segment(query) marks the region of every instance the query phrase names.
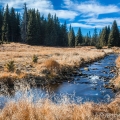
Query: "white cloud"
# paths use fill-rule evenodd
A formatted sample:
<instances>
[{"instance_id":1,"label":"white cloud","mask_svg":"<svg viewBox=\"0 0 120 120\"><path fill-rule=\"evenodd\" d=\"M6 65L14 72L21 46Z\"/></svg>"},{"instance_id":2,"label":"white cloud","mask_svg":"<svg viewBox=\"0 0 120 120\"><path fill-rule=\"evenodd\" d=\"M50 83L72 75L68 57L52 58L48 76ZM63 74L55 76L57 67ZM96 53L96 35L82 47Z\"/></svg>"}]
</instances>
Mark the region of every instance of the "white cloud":
<instances>
[{"instance_id":1,"label":"white cloud","mask_svg":"<svg viewBox=\"0 0 120 120\"><path fill-rule=\"evenodd\" d=\"M79 18L80 20L73 22L70 24L74 27L79 27L88 29L91 28L103 28L103 27L108 25L112 25L112 23L115 19L117 22L119 27L120 25L120 18L116 17L110 18L105 18L99 19L98 16L102 14L114 13L118 13L120 12L120 8L116 5L103 5L99 3L94 0L90 0L85 2L78 2L75 0L62 0L64 1L64 5L61 7L68 9L73 10L77 12L79 12Z\"/></svg>"},{"instance_id":2,"label":"white cloud","mask_svg":"<svg viewBox=\"0 0 120 120\"><path fill-rule=\"evenodd\" d=\"M109 25L113 25L112 24L115 19L117 21L117 25L120 26L120 18L105 18L101 19L91 18L89 19L87 19L79 20L79 22L71 23L72 27L80 27L88 29L91 28L96 28L94 27L98 28L102 28ZM83 23L84 21L84 25ZM69 24L68 25L69 27Z\"/></svg>"},{"instance_id":3,"label":"white cloud","mask_svg":"<svg viewBox=\"0 0 120 120\"><path fill-rule=\"evenodd\" d=\"M116 20L118 24L119 27L120 25L120 17L116 18L118 17L114 18L104 18L100 19L94 18L86 19L78 20L81 22L85 22L87 24L92 24L90 25L95 24L101 24L108 25L112 24L114 20Z\"/></svg>"},{"instance_id":4,"label":"white cloud","mask_svg":"<svg viewBox=\"0 0 120 120\"><path fill-rule=\"evenodd\" d=\"M5 1L1 0L0 0L0 4L1 4L5 7L7 3L11 9L11 7L22 9L23 8L23 4L26 3L27 3L27 7L29 8L33 8L37 9L42 13L40 14L45 14L43 15L47 16L49 12L50 13L53 15L56 13L59 18L65 19L69 19L73 20L76 16L78 16L77 12L69 10L65 10L59 9L61 10L55 10L53 5L51 1L49 0L3 0Z\"/></svg>"},{"instance_id":5,"label":"white cloud","mask_svg":"<svg viewBox=\"0 0 120 120\"><path fill-rule=\"evenodd\" d=\"M107 25L111 25L113 21L114 20L116 19L118 23L119 27L120 25L120 18L108 18L98 19L98 16L102 14L113 13L120 13L120 8L116 5L103 5L99 3L94 0L90 0L85 2L78 2L78 0L63 0L63 3L62 8L55 10L53 5L51 1L49 0L0 0L0 5L4 6L5 7L8 2L9 7L12 7L23 10L23 4L26 3L28 8L34 8L39 10L41 14L44 14L44 16L47 16L49 12L50 13L53 15L56 14L59 18L64 19L72 20L71 21L72 23L70 24L74 27L91 28L98 27L96 28L101 28ZM80 20L75 20L76 17L79 17Z\"/></svg>"},{"instance_id":6,"label":"white cloud","mask_svg":"<svg viewBox=\"0 0 120 120\"><path fill-rule=\"evenodd\" d=\"M71 23L66 25L68 26L72 25L70 26L75 27L88 28L93 28L93 26L87 24L79 23Z\"/></svg>"},{"instance_id":7,"label":"white cloud","mask_svg":"<svg viewBox=\"0 0 120 120\"><path fill-rule=\"evenodd\" d=\"M102 23L96 24L89 24L77 23L78 22L74 23L75 22L71 23L71 26L74 27L79 27L87 29L94 28L100 28L100 29L104 27L110 25L108 24L100 24ZM70 26L70 24L66 24L69 26Z\"/></svg>"},{"instance_id":8,"label":"white cloud","mask_svg":"<svg viewBox=\"0 0 120 120\"><path fill-rule=\"evenodd\" d=\"M64 1L64 5L62 7L69 9L71 9L75 11L80 12L80 13L82 16L83 17L94 17L92 16L96 17L101 14L111 13L120 12L120 8L118 6L114 5L109 5L105 6L107 5L102 5L99 3L95 1L91 1L81 2L77 3L79 2L74 2L70 0L62 0Z\"/></svg>"},{"instance_id":9,"label":"white cloud","mask_svg":"<svg viewBox=\"0 0 120 120\"><path fill-rule=\"evenodd\" d=\"M10 8L11 7L18 8L22 8L24 3L27 3L27 6L30 8L34 8L32 7L36 8L34 7L39 8L39 7L42 8L47 8L52 9L53 7L52 3L50 2L52 1L46 0L1 0L0 2L3 6L4 5L5 8L6 4L8 4Z\"/></svg>"}]
</instances>

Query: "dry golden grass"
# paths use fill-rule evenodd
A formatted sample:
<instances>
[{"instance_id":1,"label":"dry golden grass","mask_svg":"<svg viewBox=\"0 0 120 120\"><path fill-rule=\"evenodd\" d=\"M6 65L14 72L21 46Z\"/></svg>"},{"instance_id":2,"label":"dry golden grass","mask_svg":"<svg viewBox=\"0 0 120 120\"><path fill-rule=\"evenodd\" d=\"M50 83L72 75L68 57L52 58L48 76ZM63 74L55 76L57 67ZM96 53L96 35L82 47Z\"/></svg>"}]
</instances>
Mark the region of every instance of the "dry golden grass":
<instances>
[{"instance_id":1,"label":"dry golden grass","mask_svg":"<svg viewBox=\"0 0 120 120\"><path fill-rule=\"evenodd\" d=\"M116 88L119 89L120 89L120 75L119 75L112 81Z\"/></svg>"},{"instance_id":2,"label":"dry golden grass","mask_svg":"<svg viewBox=\"0 0 120 120\"><path fill-rule=\"evenodd\" d=\"M120 67L120 55L116 60L116 65L119 69Z\"/></svg>"},{"instance_id":3,"label":"dry golden grass","mask_svg":"<svg viewBox=\"0 0 120 120\"><path fill-rule=\"evenodd\" d=\"M0 111L0 120L119 120L120 118L120 114L119 116L120 110L120 98L116 98L114 101L107 105L108 104L104 104L86 103L78 105L73 103L74 104L64 104L66 103L57 104L53 103L49 100L40 100L36 103L33 104L30 100L27 99L21 100L17 102L11 102L7 103L5 107Z\"/></svg>"},{"instance_id":4,"label":"dry golden grass","mask_svg":"<svg viewBox=\"0 0 120 120\"><path fill-rule=\"evenodd\" d=\"M87 62L91 62L97 59L101 58L105 56L105 54L113 52L111 49L106 49L98 50L93 47L68 48L64 48L44 47L32 46L16 43L10 43L12 44L7 44L1 45L0 50L1 61L0 62L0 80L2 80L10 77L15 79L18 78L23 78L27 76L29 74L38 75L42 75L42 70L45 69L51 69L49 70L56 69L62 69L62 67L67 66L72 67L81 65L83 63ZM0 120L111 120L109 119L116 120L120 120L120 98L116 98L114 101L109 104L103 104L87 103L79 105L72 103L74 104L64 104L66 103L56 104L53 103L49 100L41 100L36 103L33 104L30 100L27 99L21 100L17 102L8 102L4 108L0 111ZM14 59L15 63L16 69L15 73L13 73L5 72L3 67L2 67L6 62ZM34 64L33 62L32 64L32 57L34 54L38 56L38 63ZM116 84L119 80L115 80L117 81Z\"/></svg>"},{"instance_id":5,"label":"dry golden grass","mask_svg":"<svg viewBox=\"0 0 120 120\"><path fill-rule=\"evenodd\" d=\"M63 68L61 67L67 66L72 67L76 66L80 66L83 62L91 62L97 59L101 58L105 56L105 54L112 52L112 51L113 50L109 49L98 50L93 47L89 47L71 48L61 48L36 46L32 46L18 43L9 43L11 44L6 44L0 45L0 54L1 58L0 65L0 76L5 72L3 66L9 61L14 61L15 65L15 69L19 70L22 74L26 75L31 74L37 76L43 76L42 72L44 68L45 69L50 69L50 70L55 68L58 70ZM33 54L34 56L35 54L38 58L38 62L36 64L32 63ZM18 74L17 74L18 76L20 75Z\"/></svg>"},{"instance_id":6,"label":"dry golden grass","mask_svg":"<svg viewBox=\"0 0 120 120\"><path fill-rule=\"evenodd\" d=\"M50 59L46 61L45 61L44 65L47 69L52 70L58 70L59 72L60 68L60 64L54 60Z\"/></svg>"}]
</instances>

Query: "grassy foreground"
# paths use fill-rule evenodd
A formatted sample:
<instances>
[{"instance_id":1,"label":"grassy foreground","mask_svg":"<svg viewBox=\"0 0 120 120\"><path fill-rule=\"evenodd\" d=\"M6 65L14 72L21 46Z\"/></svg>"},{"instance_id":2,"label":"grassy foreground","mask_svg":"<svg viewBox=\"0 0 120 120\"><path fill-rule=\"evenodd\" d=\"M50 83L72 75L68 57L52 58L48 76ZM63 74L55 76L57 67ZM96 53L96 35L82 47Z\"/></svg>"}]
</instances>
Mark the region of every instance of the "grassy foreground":
<instances>
[{"instance_id":1,"label":"grassy foreground","mask_svg":"<svg viewBox=\"0 0 120 120\"><path fill-rule=\"evenodd\" d=\"M113 51L110 49L106 49L98 50L93 47L70 48L61 48L47 47L31 46L23 44L15 43L9 43L11 44L6 44L0 45L0 55L1 59L0 64L0 81L5 81L9 79L11 79L12 82L17 79L28 78L28 79L32 76L41 78L50 80L50 79L54 79L55 77L58 79L62 77L64 78L64 75L62 75L63 71L65 73L69 73L73 71L75 68L80 66L83 64L95 61L96 60L104 57L104 56Z\"/></svg>"},{"instance_id":2,"label":"grassy foreground","mask_svg":"<svg viewBox=\"0 0 120 120\"><path fill-rule=\"evenodd\" d=\"M110 49L106 49L98 50L94 48L89 47L73 48L57 48L45 47L29 46L29 45L10 43L12 44L1 45L0 50L1 61L0 62L0 79L1 81L11 77L11 79L15 80L19 78L20 79L30 75L46 77L48 73L53 75L53 77L60 74L58 72L64 70L66 66L67 67L72 68L77 67L85 63L91 62L104 57L107 53L114 52ZM16 102L10 101L12 102L7 103L5 107L0 111L0 120L119 120L120 118L120 99L119 94L115 99L114 101L109 104L103 104L87 103L78 105L73 103L72 104L68 101L67 103L64 101L59 104L56 104L47 99L44 100L42 99L33 104L31 100L26 98L24 100L24 98ZM9 72L7 71L5 66L4 65L11 60L15 61L15 68L14 72ZM33 55L37 55L38 57L38 61L37 63L33 63L32 61ZM120 59L118 59L116 63L120 66Z\"/></svg>"}]
</instances>

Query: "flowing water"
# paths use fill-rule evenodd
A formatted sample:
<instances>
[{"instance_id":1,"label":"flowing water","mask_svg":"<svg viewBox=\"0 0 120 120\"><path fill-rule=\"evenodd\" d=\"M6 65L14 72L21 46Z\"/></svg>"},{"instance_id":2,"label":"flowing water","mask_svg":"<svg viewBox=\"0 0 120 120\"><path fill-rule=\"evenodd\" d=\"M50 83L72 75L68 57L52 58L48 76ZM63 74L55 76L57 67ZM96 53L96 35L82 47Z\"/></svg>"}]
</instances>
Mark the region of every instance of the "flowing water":
<instances>
[{"instance_id":1,"label":"flowing water","mask_svg":"<svg viewBox=\"0 0 120 120\"><path fill-rule=\"evenodd\" d=\"M108 84L110 79L112 79L115 75L114 68L115 70L115 60L117 57L117 55L115 54L109 54L111 55L107 55L105 58L91 64L89 64L79 69L78 72L83 73L80 75L75 75L74 73L72 77L74 77L72 81L68 81L61 83L55 83L48 86L29 88L31 89L26 90L26 95L23 91L19 90L13 94L9 96L6 96L3 94L0 95L0 104L1 108L7 101L14 100L19 100L23 95L24 94L28 97L32 97L33 100L36 101L40 99L41 98L46 98L46 97L52 100L53 101L58 103L62 101L63 102L69 101L77 103L88 101L92 101L97 103L100 102L110 102L113 97L114 99L115 93L111 90L113 89L106 89L104 86Z\"/></svg>"}]
</instances>

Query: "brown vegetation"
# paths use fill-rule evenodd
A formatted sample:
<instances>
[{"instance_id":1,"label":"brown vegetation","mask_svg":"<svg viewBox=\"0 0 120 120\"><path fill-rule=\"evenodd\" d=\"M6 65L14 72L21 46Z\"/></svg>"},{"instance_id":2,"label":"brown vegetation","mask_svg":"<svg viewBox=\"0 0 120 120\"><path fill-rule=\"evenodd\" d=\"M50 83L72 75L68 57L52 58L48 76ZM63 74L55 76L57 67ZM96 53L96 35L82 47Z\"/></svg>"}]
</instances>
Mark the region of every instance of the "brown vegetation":
<instances>
[{"instance_id":1,"label":"brown vegetation","mask_svg":"<svg viewBox=\"0 0 120 120\"><path fill-rule=\"evenodd\" d=\"M58 71L65 70L63 69L68 68L70 69L76 66L77 67L83 64L84 63L91 62L103 57L112 51L111 49L106 49L98 50L94 48L89 47L73 48L62 48L44 47L32 46L16 43L18 44L13 43L9 44L1 45L0 50L1 61L0 62L0 80L9 80L6 78L11 78L11 80L14 80L20 78L20 79L25 77L31 74L37 76L43 76L43 74L48 73L52 71L52 74L48 74L53 76L53 73L58 73ZM0 110L0 120L111 120L109 119L115 120L119 120L120 118L120 114L119 116L120 110L120 99L119 97L109 104L104 104L86 103L78 105L73 103L74 104L64 103L56 104L47 99L47 100L42 99L35 103L33 103L29 100L27 99L23 99L19 101L15 102L8 102L4 108ZM3 67L9 60L14 60L15 62L15 72L8 72L4 71L4 67ZM38 59L37 63L33 63L32 60L33 55L37 55ZM118 63L119 59L115 61Z\"/></svg>"},{"instance_id":2,"label":"brown vegetation","mask_svg":"<svg viewBox=\"0 0 120 120\"><path fill-rule=\"evenodd\" d=\"M44 65L47 69L57 71L61 70L60 69L60 64L54 60L50 59L46 61L45 61Z\"/></svg>"},{"instance_id":3,"label":"brown vegetation","mask_svg":"<svg viewBox=\"0 0 120 120\"><path fill-rule=\"evenodd\" d=\"M119 69L120 67L120 55L116 60L116 65Z\"/></svg>"},{"instance_id":4,"label":"brown vegetation","mask_svg":"<svg viewBox=\"0 0 120 120\"><path fill-rule=\"evenodd\" d=\"M17 102L9 102L4 108L0 113L0 120L111 120L119 120L120 118L120 98L116 98L115 101L114 101L107 105L108 104L104 104L86 103L78 105L73 103L74 104L65 104L67 103L55 104L53 103L49 100L40 100L36 103L33 104L30 100L27 99L21 100Z\"/></svg>"},{"instance_id":5,"label":"brown vegetation","mask_svg":"<svg viewBox=\"0 0 120 120\"><path fill-rule=\"evenodd\" d=\"M15 43L9 43L11 44L6 44L0 45L0 54L1 58L0 65L0 76L2 77L3 72L7 72L4 69L4 65L10 61L14 61L15 69L16 73L18 77L18 79L20 75L24 77L26 76L24 75L28 75L30 74L36 76L45 76L45 72L42 71L45 71L51 72L53 71L57 73L58 71L63 69L64 66L71 68L75 66L79 66L84 63L95 61L97 59L101 58L105 56L105 54L112 52L112 50L110 49L106 49L98 50L92 47L88 47L72 48L61 48L49 47L31 46L23 44ZM33 62L33 57L34 55L37 56L37 62ZM12 74L11 72L10 74ZM0 79L2 79L1 77Z\"/></svg>"}]
</instances>

